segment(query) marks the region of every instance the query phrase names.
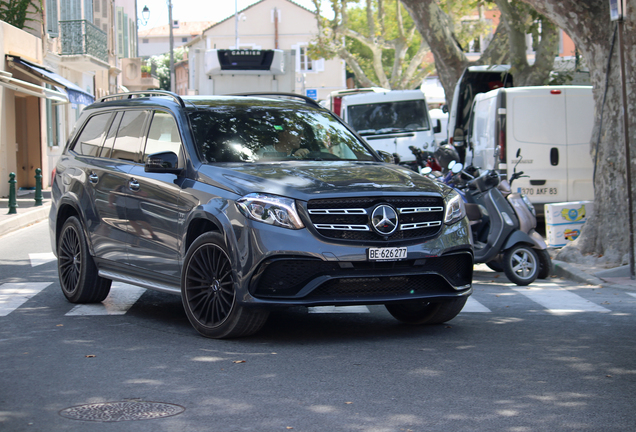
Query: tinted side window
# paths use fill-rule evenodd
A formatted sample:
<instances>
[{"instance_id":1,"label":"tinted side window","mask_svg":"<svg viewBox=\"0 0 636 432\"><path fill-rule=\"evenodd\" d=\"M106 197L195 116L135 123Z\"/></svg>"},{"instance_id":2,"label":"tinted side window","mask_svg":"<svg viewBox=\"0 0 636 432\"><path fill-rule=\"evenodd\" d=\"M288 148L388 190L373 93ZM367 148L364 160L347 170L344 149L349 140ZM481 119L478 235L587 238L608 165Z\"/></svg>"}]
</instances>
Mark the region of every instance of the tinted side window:
<instances>
[{"instance_id":1,"label":"tinted side window","mask_svg":"<svg viewBox=\"0 0 636 432\"><path fill-rule=\"evenodd\" d=\"M96 115L90 118L79 136L72 149L72 150L81 155L94 157L98 156L102 145L106 130L112 116L113 115L110 113Z\"/></svg>"},{"instance_id":2,"label":"tinted side window","mask_svg":"<svg viewBox=\"0 0 636 432\"><path fill-rule=\"evenodd\" d=\"M109 131L103 146L100 153L100 157L110 158L116 134L123 115L123 112L118 112L115 117L111 124Z\"/></svg>"},{"instance_id":3,"label":"tinted side window","mask_svg":"<svg viewBox=\"0 0 636 432\"><path fill-rule=\"evenodd\" d=\"M179 156L180 161L182 160L181 147L181 140L177 124L174 118L169 114L164 112L156 111L154 113L143 155L143 162L145 163L149 155L155 153L169 151L173 152Z\"/></svg>"},{"instance_id":4,"label":"tinted side window","mask_svg":"<svg viewBox=\"0 0 636 432\"><path fill-rule=\"evenodd\" d=\"M122 118L115 140L112 152L110 157L114 159L119 159L136 162L140 159L141 142L146 116L146 111L125 111Z\"/></svg>"}]
</instances>

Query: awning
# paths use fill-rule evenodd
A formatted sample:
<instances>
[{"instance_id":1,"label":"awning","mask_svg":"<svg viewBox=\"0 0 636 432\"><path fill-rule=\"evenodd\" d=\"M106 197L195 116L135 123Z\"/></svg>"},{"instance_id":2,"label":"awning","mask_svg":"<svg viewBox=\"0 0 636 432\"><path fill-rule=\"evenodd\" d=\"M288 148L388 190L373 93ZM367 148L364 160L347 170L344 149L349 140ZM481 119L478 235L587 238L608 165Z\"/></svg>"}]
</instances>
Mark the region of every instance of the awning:
<instances>
[{"instance_id":1,"label":"awning","mask_svg":"<svg viewBox=\"0 0 636 432\"><path fill-rule=\"evenodd\" d=\"M94 96L81 89L81 88L67 79L57 74L46 69L42 66L34 64L16 57L9 57L8 55L7 59L12 61L19 68L26 69L39 75L64 87L67 92L69 101L74 104L91 105L95 100Z\"/></svg>"},{"instance_id":2,"label":"awning","mask_svg":"<svg viewBox=\"0 0 636 432\"><path fill-rule=\"evenodd\" d=\"M55 87L59 90L53 90L21 80L12 77L12 74L5 71L0 71L0 86L2 86L18 92L37 97L51 100L62 103L68 103L69 99L64 91L58 87Z\"/></svg>"}]
</instances>

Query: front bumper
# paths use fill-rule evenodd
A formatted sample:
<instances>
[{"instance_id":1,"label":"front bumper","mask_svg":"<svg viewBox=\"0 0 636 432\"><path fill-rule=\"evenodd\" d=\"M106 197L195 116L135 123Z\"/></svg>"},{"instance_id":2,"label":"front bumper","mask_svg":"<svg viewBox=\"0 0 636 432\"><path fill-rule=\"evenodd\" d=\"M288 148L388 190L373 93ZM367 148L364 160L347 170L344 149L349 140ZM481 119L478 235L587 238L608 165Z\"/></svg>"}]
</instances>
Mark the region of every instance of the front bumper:
<instances>
[{"instance_id":1,"label":"front bumper","mask_svg":"<svg viewBox=\"0 0 636 432\"><path fill-rule=\"evenodd\" d=\"M470 232L468 221L464 220L450 226L444 226L439 234L425 241L404 241L385 245L407 247L407 259L400 261L376 262L367 260L368 245L358 242L340 242L322 237L307 229L291 230L267 225L244 219L233 227L236 262L241 263L237 270L237 299L243 306L307 306L330 305L381 304L418 300L425 301L442 301L469 295L472 291L473 253L469 238Z\"/></svg>"}]
</instances>

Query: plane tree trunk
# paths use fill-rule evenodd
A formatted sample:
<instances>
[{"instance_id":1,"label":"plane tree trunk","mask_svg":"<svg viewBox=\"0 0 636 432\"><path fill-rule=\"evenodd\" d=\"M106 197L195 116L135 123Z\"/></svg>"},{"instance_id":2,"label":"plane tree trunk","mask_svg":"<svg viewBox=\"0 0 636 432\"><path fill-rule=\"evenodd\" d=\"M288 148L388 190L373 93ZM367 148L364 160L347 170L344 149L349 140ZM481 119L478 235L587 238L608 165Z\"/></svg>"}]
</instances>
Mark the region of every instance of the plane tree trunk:
<instances>
[{"instance_id":1,"label":"plane tree trunk","mask_svg":"<svg viewBox=\"0 0 636 432\"><path fill-rule=\"evenodd\" d=\"M563 249L558 257L571 261L582 260L580 254L595 255L608 264L627 264L629 260L629 212L635 212L628 205L626 173L626 158L623 128L622 87L621 81L618 36L614 39L615 23L610 22L608 0L523 0L548 17L558 26L566 31L573 40L589 67L595 104L595 121L590 144L590 156L596 165L594 214L584 226L581 236L570 246ZM625 19L623 33L625 66L627 80L628 116L630 137L636 132L636 117L632 109L636 104L636 92L633 88L636 59L636 29L634 23L636 19L636 0L627 0L627 11L632 13ZM633 181L636 172L634 160L636 153L631 145L631 176ZM632 183L632 191L636 190Z\"/></svg>"}]
</instances>

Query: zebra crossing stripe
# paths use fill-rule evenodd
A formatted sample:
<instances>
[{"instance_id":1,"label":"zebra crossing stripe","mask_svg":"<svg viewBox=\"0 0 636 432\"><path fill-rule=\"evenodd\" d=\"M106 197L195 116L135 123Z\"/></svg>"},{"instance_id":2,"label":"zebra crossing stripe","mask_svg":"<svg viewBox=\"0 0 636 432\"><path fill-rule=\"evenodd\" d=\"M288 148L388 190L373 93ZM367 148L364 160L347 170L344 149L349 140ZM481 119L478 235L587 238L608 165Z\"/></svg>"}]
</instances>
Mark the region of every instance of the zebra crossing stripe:
<instances>
[{"instance_id":1,"label":"zebra crossing stripe","mask_svg":"<svg viewBox=\"0 0 636 432\"><path fill-rule=\"evenodd\" d=\"M113 282L108 296L103 302L95 304L84 304L75 306L72 310L65 314L67 316L84 316L107 315L124 315L142 295L147 290L129 284Z\"/></svg>"},{"instance_id":2,"label":"zebra crossing stripe","mask_svg":"<svg viewBox=\"0 0 636 432\"><path fill-rule=\"evenodd\" d=\"M539 287L513 288L513 289L533 301L545 307L551 313L559 315L564 314L582 312L610 312L609 310L565 289L562 288L555 284L548 283L544 283Z\"/></svg>"},{"instance_id":3,"label":"zebra crossing stripe","mask_svg":"<svg viewBox=\"0 0 636 432\"><path fill-rule=\"evenodd\" d=\"M5 283L0 286L0 316L6 316L19 307L31 298L52 284L50 282L32 283L26 282L24 283Z\"/></svg>"},{"instance_id":4,"label":"zebra crossing stripe","mask_svg":"<svg viewBox=\"0 0 636 432\"><path fill-rule=\"evenodd\" d=\"M31 253L29 254L29 258L31 262L31 266L34 267L51 262L56 260L56 259L55 255L51 252L47 252L49 253Z\"/></svg>"},{"instance_id":5,"label":"zebra crossing stripe","mask_svg":"<svg viewBox=\"0 0 636 432\"><path fill-rule=\"evenodd\" d=\"M492 311L471 296L468 299L466 304L460 313L487 313Z\"/></svg>"}]
</instances>

